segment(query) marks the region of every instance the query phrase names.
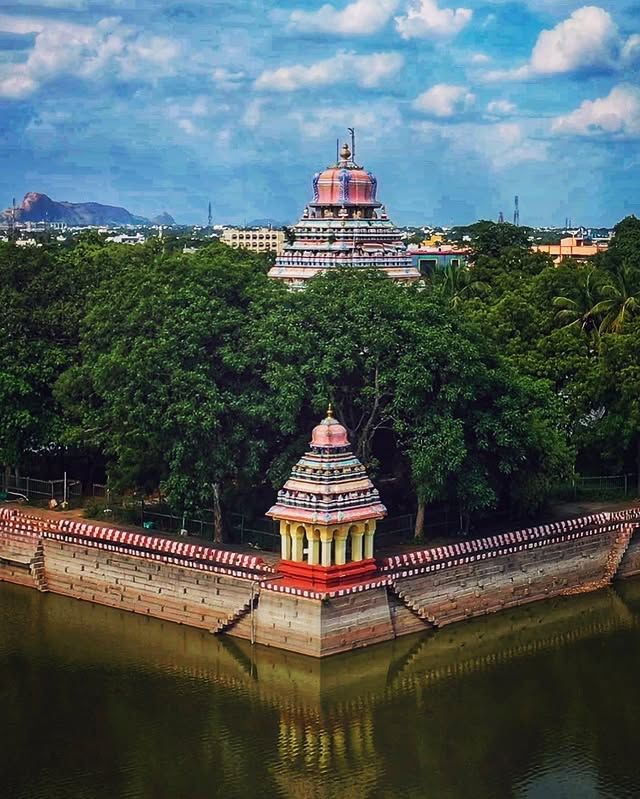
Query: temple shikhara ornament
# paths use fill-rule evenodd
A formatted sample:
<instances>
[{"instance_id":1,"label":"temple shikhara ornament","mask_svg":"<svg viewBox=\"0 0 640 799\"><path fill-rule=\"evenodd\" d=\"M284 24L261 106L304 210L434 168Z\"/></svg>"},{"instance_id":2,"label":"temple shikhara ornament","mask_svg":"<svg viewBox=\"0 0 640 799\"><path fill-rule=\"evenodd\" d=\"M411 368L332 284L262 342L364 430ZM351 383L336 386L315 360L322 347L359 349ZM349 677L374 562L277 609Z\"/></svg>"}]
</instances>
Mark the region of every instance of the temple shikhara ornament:
<instances>
[{"instance_id":1,"label":"temple shikhara ornament","mask_svg":"<svg viewBox=\"0 0 640 799\"><path fill-rule=\"evenodd\" d=\"M295 465L289 478L278 494L277 502L266 514L280 522L281 549L282 560L278 569L284 576L299 582L320 587L328 587L363 578L377 571L373 557L376 522L386 515L386 510L363 465L353 453L344 427L335 419L330 405L326 417L313 430L310 449Z\"/></svg>"},{"instance_id":2,"label":"temple shikhara ornament","mask_svg":"<svg viewBox=\"0 0 640 799\"><path fill-rule=\"evenodd\" d=\"M332 268L338 267L379 269L396 281L411 282L420 279L420 272L412 263L398 229L389 219L385 207L376 198L377 180L373 174L357 164L354 159L355 140L352 133L352 147L345 143L340 150L336 164L313 176L313 200L305 207L302 218L290 228L291 236L269 273L270 277L285 281L292 289L301 289L309 279Z\"/></svg>"}]
</instances>

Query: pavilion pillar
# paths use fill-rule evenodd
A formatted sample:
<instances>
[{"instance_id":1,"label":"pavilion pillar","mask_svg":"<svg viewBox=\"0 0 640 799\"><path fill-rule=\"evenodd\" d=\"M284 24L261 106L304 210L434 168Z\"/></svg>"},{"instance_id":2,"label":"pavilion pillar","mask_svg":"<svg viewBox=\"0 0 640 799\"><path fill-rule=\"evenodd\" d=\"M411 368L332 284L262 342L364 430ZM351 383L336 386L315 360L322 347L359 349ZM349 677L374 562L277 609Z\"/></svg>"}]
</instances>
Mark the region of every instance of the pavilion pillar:
<instances>
[{"instance_id":1,"label":"pavilion pillar","mask_svg":"<svg viewBox=\"0 0 640 799\"><path fill-rule=\"evenodd\" d=\"M335 546L335 565L345 565L346 561L346 551L347 531L343 527L335 530L334 534Z\"/></svg>"},{"instance_id":2,"label":"pavilion pillar","mask_svg":"<svg viewBox=\"0 0 640 799\"><path fill-rule=\"evenodd\" d=\"M322 553L321 556L321 565L324 567L332 566L331 559L332 561L331 552L333 537L333 531L329 529L322 529L320 536Z\"/></svg>"},{"instance_id":3,"label":"pavilion pillar","mask_svg":"<svg viewBox=\"0 0 640 799\"><path fill-rule=\"evenodd\" d=\"M352 544L351 548L352 556L352 561L356 562L363 560L363 542L364 530L361 528L352 528L350 535Z\"/></svg>"},{"instance_id":4,"label":"pavilion pillar","mask_svg":"<svg viewBox=\"0 0 640 799\"><path fill-rule=\"evenodd\" d=\"M304 556L303 552L304 546L305 531L304 527L299 526L292 531L292 545L291 560L297 562L301 562L304 560Z\"/></svg>"},{"instance_id":5,"label":"pavilion pillar","mask_svg":"<svg viewBox=\"0 0 640 799\"><path fill-rule=\"evenodd\" d=\"M286 521L282 520L280 522L281 550L281 556L283 560L291 560L291 535L290 526Z\"/></svg>"},{"instance_id":6,"label":"pavilion pillar","mask_svg":"<svg viewBox=\"0 0 640 799\"><path fill-rule=\"evenodd\" d=\"M374 555L374 537L376 525L376 520L371 520L365 524L364 537L364 559L372 559Z\"/></svg>"},{"instance_id":7,"label":"pavilion pillar","mask_svg":"<svg viewBox=\"0 0 640 799\"><path fill-rule=\"evenodd\" d=\"M308 561L309 565L319 565L319 556L320 542L318 532L312 528L307 528L306 533L308 548Z\"/></svg>"}]
</instances>

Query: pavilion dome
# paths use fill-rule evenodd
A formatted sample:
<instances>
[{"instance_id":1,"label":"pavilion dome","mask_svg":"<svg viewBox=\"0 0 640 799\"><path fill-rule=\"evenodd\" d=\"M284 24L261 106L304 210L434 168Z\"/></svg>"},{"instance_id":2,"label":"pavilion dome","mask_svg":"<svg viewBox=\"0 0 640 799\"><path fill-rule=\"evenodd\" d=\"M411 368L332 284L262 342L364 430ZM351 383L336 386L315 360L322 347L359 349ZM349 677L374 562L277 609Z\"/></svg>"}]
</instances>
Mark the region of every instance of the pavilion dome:
<instances>
[{"instance_id":1,"label":"pavilion dome","mask_svg":"<svg viewBox=\"0 0 640 799\"><path fill-rule=\"evenodd\" d=\"M321 421L312 431L311 446L320 447L342 447L349 446L348 436L346 428L333 417L333 410L329 405L326 418Z\"/></svg>"},{"instance_id":2,"label":"pavilion dome","mask_svg":"<svg viewBox=\"0 0 640 799\"><path fill-rule=\"evenodd\" d=\"M291 522L295 521L313 524L348 524L359 521L380 519L386 515L386 510L362 463L352 452L345 427L334 416L330 405L326 417L313 429L310 449L296 463L289 478L278 493L276 503L266 514L271 517Z\"/></svg>"},{"instance_id":3,"label":"pavilion dome","mask_svg":"<svg viewBox=\"0 0 640 799\"><path fill-rule=\"evenodd\" d=\"M336 165L329 167L323 171L315 174L313 180L313 206L350 206L357 205L377 207L381 204L376 201L377 180L373 174L354 162L348 145L344 144L340 153L340 158Z\"/></svg>"}]
</instances>

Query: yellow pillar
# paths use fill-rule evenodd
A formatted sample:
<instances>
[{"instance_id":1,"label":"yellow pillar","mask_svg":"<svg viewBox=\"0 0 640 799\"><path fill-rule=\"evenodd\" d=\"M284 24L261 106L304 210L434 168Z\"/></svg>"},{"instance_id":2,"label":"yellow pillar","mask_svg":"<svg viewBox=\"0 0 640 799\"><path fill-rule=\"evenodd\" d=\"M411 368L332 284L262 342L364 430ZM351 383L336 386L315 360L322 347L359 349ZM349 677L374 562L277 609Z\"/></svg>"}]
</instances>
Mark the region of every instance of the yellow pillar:
<instances>
[{"instance_id":1,"label":"yellow pillar","mask_svg":"<svg viewBox=\"0 0 640 799\"><path fill-rule=\"evenodd\" d=\"M283 560L291 560L291 536L290 525L281 519L280 524L281 548L281 556Z\"/></svg>"},{"instance_id":2,"label":"yellow pillar","mask_svg":"<svg viewBox=\"0 0 640 799\"><path fill-rule=\"evenodd\" d=\"M324 568L332 565L331 560L331 546L333 538L333 531L324 527L321 531L320 538L322 551L321 564Z\"/></svg>"},{"instance_id":3,"label":"yellow pillar","mask_svg":"<svg viewBox=\"0 0 640 799\"><path fill-rule=\"evenodd\" d=\"M346 549L347 531L343 528L339 528L334 531L335 549L335 565L344 565L346 562Z\"/></svg>"},{"instance_id":4,"label":"yellow pillar","mask_svg":"<svg viewBox=\"0 0 640 799\"><path fill-rule=\"evenodd\" d=\"M365 525L364 540L364 558L367 559L373 558L374 548L374 537L376 524L375 520L369 522Z\"/></svg>"},{"instance_id":5,"label":"yellow pillar","mask_svg":"<svg viewBox=\"0 0 640 799\"><path fill-rule=\"evenodd\" d=\"M291 559L296 562L302 562L304 559L303 551L304 547L305 530L303 526L299 526L292 531L292 552Z\"/></svg>"},{"instance_id":6,"label":"yellow pillar","mask_svg":"<svg viewBox=\"0 0 640 799\"><path fill-rule=\"evenodd\" d=\"M353 527L350 532L351 538L351 545L352 561L356 562L363 560L363 540L364 530L361 528L357 528Z\"/></svg>"},{"instance_id":7,"label":"yellow pillar","mask_svg":"<svg viewBox=\"0 0 640 799\"><path fill-rule=\"evenodd\" d=\"M317 531L312 528L306 530L308 546L308 563L311 565L318 565L319 561L319 544L320 544Z\"/></svg>"}]
</instances>

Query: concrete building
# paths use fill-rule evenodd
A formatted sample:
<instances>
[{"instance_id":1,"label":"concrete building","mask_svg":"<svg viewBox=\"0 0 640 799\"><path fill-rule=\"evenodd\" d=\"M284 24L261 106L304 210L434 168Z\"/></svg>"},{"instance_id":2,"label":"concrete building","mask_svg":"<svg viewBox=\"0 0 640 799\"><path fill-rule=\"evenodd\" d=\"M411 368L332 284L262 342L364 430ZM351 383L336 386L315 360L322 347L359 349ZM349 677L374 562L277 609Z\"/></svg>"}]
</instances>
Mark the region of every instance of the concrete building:
<instances>
[{"instance_id":1,"label":"concrete building","mask_svg":"<svg viewBox=\"0 0 640 799\"><path fill-rule=\"evenodd\" d=\"M220 240L229 246L236 248L242 248L258 252L274 252L279 255L283 251L285 238L283 230L261 227L263 228L224 228L221 233Z\"/></svg>"},{"instance_id":2,"label":"concrete building","mask_svg":"<svg viewBox=\"0 0 640 799\"><path fill-rule=\"evenodd\" d=\"M540 244L531 246L533 251L547 254L551 256L555 264L558 264L565 259L569 259L577 261L585 261L593 258L600 253L608 250L608 241L594 241L593 239L580 236L570 236L561 239L560 244Z\"/></svg>"},{"instance_id":3,"label":"concrete building","mask_svg":"<svg viewBox=\"0 0 640 799\"><path fill-rule=\"evenodd\" d=\"M421 274L426 275L438 269L443 269L450 266L455 268L467 266L470 250L456 248L451 245L444 245L435 247L422 247L410 252L413 264L420 272Z\"/></svg>"}]
</instances>

